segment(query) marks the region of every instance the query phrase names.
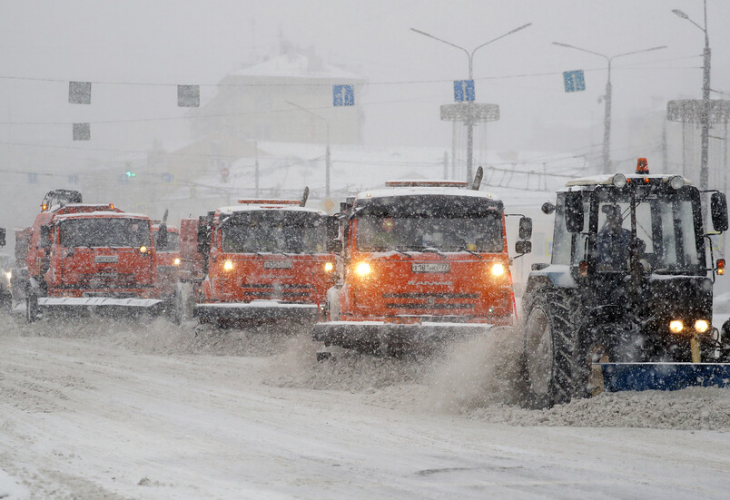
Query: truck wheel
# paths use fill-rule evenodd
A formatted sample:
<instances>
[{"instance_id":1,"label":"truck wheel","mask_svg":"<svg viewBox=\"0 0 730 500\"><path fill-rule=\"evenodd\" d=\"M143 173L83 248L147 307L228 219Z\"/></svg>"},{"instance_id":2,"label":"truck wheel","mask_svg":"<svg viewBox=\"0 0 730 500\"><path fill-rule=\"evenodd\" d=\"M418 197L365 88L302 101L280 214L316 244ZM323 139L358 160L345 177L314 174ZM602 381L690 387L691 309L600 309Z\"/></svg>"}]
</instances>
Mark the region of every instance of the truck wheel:
<instances>
[{"instance_id":1,"label":"truck wheel","mask_svg":"<svg viewBox=\"0 0 730 500\"><path fill-rule=\"evenodd\" d=\"M26 298L26 319L28 323L32 323L38 319L38 296L34 294L29 294Z\"/></svg>"},{"instance_id":2,"label":"truck wheel","mask_svg":"<svg viewBox=\"0 0 730 500\"><path fill-rule=\"evenodd\" d=\"M573 366L575 339L575 329L577 325L579 304L573 295L566 291L539 291L526 317L524 345L524 366L528 395L531 405L541 409L570 401L573 394Z\"/></svg>"}]
</instances>

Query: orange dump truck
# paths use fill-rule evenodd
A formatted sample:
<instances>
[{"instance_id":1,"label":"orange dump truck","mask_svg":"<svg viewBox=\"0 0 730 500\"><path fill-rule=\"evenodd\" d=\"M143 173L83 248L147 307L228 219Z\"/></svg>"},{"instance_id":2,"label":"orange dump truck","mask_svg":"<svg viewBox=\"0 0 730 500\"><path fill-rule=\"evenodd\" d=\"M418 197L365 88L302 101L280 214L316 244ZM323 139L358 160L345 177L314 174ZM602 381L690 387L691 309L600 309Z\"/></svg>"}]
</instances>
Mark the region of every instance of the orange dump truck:
<instances>
[{"instance_id":1,"label":"orange dump truck","mask_svg":"<svg viewBox=\"0 0 730 500\"><path fill-rule=\"evenodd\" d=\"M160 312L165 308L164 302L156 297L156 257L151 234L151 221L147 216L122 212L111 204L88 204L67 202L82 200L79 192L71 196L65 195L45 203L33 226L27 252L28 282L26 286L26 318L32 322L45 311L62 311L80 314L93 310L113 313L149 311Z\"/></svg>"},{"instance_id":2,"label":"orange dump truck","mask_svg":"<svg viewBox=\"0 0 730 500\"><path fill-rule=\"evenodd\" d=\"M332 345L387 354L441 340L461 338L471 333L484 332L491 325L511 325L514 319L514 299L505 227L504 204L487 193L478 191L478 180L469 188L466 182L443 181L386 182L387 188L360 193L352 202L343 204L342 225L337 284L328 292L326 309L328 321L315 324L313 332L314 339ZM531 220L523 217L520 222L521 234L515 250L521 255L530 251Z\"/></svg>"},{"instance_id":3,"label":"orange dump truck","mask_svg":"<svg viewBox=\"0 0 730 500\"><path fill-rule=\"evenodd\" d=\"M194 272L202 278L197 287L197 302L194 313L201 323L216 323L221 326L233 323L264 323L286 320L304 323L313 323L318 320L327 289L332 285L334 273L334 255L327 249L328 234L337 229L336 220L322 211L304 207L307 192L301 201L279 200L240 200L241 206L221 208L200 219L197 235L198 249L203 256L202 272ZM186 262L192 260L185 252L182 259Z\"/></svg>"}]
</instances>

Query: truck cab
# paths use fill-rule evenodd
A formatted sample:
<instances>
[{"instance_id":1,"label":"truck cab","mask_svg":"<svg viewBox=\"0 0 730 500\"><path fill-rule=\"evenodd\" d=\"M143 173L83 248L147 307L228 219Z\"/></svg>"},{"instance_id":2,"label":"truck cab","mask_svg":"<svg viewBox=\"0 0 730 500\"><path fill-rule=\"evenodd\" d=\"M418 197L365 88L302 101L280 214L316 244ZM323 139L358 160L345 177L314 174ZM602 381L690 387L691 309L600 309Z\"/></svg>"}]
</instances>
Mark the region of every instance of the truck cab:
<instances>
[{"instance_id":1,"label":"truck cab","mask_svg":"<svg viewBox=\"0 0 730 500\"><path fill-rule=\"evenodd\" d=\"M335 221L323 211L307 208L298 200L240 200L240 206L221 208L200 219L198 230L198 248L202 256L202 280L198 286L195 313L202 323L214 322L221 326L239 323L252 324L290 320L301 323L312 323L318 319L327 289L333 284L335 258L327 247L328 231Z\"/></svg>"},{"instance_id":2,"label":"truck cab","mask_svg":"<svg viewBox=\"0 0 730 500\"><path fill-rule=\"evenodd\" d=\"M91 310L107 311L116 314L122 311L127 312L152 311L162 304L155 291L156 277L155 251L151 233L151 221L147 216L122 212L110 205L103 206L71 204L48 212L50 219L39 216L43 223L38 226L38 234L33 233L28 259L34 270L26 299L28 321L34 321L44 311L60 311L84 315Z\"/></svg>"},{"instance_id":3,"label":"truck cab","mask_svg":"<svg viewBox=\"0 0 730 500\"><path fill-rule=\"evenodd\" d=\"M314 338L326 344L371 351L394 349L446 339L457 339L474 332L483 332L493 325L511 325L515 317L515 306L505 228L504 204L488 193L468 188L467 183L451 181L398 181L387 183L385 188L360 193L351 204L344 204L341 216L342 225L337 284L328 292L327 321L315 325ZM524 219L518 250L520 254L529 252L529 219Z\"/></svg>"}]
</instances>

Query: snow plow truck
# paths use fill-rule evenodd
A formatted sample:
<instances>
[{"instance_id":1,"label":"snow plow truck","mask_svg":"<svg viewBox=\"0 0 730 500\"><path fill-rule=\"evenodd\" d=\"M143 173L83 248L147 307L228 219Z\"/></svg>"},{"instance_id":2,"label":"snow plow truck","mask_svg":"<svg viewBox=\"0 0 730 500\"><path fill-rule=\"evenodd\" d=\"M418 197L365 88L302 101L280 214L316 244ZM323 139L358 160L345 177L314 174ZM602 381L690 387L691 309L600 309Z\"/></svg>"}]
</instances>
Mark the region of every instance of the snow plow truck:
<instances>
[{"instance_id":1,"label":"snow plow truck","mask_svg":"<svg viewBox=\"0 0 730 500\"><path fill-rule=\"evenodd\" d=\"M258 199L239 199L240 206L220 208L200 218L197 233L198 252L202 255L202 269L194 272L192 277L199 276L194 314L201 323L214 323L221 327L239 324L250 325L273 323L280 321L311 325L319 319L326 292L333 282L335 260L327 246L328 236L336 226L336 220L320 210L305 207L308 190L300 200ZM195 262L195 258L183 252L184 262ZM189 239L183 234L183 242Z\"/></svg>"},{"instance_id":2,"label":"snow plow truck","mask_svg":"<svg viewBox=\"0 0 730 500\"><path fill-rule=\"evenodd\" d=\"M728 228L727 202L724 193L712 192L708 215L715 231L707 233L703 221L702 192L680 175L650 175L646 159L640 158L635 175L616 174L569 181L565 190L557 192L557 202L543 204L543 213L555 213L553 244L551 263L533 263L523 299L524 339L524 370L531 402L538 407L546 407L606 391L659 389L670 390L695 385L727 385L730 380L727 341L712 323L713 285L717 274L724 274L725 259L715 261L712 240Z\"/></svg>"},{"instance_id":3,"label":"snow plow truck","mask_svg":"<svg viewBox=\"0 0 730 500\"><path fill-rule=\"evenodd\" d=\"M59 190L48 193L32 228L27 254L28 280L26 284L26 319L32 323L45 312L64 312L77 315L93 312L113 315L144 312L160 315L165 309L165 303L156 297L156 256L151 234L151 221L147 216L122 212L112 204L83 204L80 192Z\"/></svg>"},{"instance_id":4,"label":"snow plow truck","mask_svg":"<svg viewBox=\"0 0 730 500\"><path fill-rule=\"evenodd\" d=\"M409 350L429 350L446 340L456 340L487 331L492 325L513 325L515 306L506 236L504 204L489 193L479 191L481 166L473 183L453 181L389 181L384 189L363 192L341 206L341 231L336 247L339 255L337 284L328 291L326 307L327 321L316 324L313 330L314 340L324 342L325 347L336 346L382 355L396 355ZM531 252L531 219L523 217L520 221L520 240L516 244L516 253L522 255ZM317 355L324 360L332 354L324 350Z\"/></svg>"}]
</instances>

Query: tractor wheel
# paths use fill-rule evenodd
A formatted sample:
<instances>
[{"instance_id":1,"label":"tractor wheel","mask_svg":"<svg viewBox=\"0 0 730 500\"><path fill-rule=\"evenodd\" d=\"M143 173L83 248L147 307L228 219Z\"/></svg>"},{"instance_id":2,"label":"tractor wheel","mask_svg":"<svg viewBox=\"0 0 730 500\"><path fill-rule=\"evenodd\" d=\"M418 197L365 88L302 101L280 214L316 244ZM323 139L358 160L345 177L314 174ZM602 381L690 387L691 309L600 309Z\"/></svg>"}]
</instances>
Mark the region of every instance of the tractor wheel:
<instances>
[{"instance_id":1,"label":"tractor wheel","mask_svg":"<svg viewBox=\"0 0 730 500\"><path fill-rule=\"evenodd\" d=\"M529 401L532 407L545 408L570 401L574 393L573 375L574 371L574 357L580 305L575 295L569 290L546 290L537 292L530 309L526 314L524 348L524 367Z\"/></svg>"}]
</instances>

